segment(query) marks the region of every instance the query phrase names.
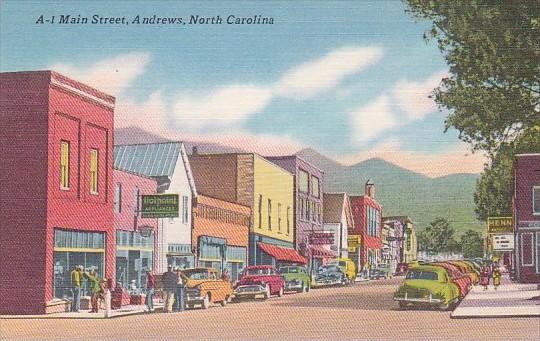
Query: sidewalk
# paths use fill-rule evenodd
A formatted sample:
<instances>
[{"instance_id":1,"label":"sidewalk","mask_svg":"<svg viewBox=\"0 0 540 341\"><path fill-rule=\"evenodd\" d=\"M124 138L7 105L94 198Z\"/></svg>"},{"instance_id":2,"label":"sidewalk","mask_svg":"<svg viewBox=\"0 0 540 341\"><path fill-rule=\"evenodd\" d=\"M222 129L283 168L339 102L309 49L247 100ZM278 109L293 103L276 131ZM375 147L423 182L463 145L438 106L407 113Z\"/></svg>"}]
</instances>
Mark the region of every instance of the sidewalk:
<instances>
[{"instance_id":1,"label":"sidewalk","mask_svg":"<svg viewBox=\"0 0 540 341\"><path fill-rule=\"evenodd\" d=\"M38 315L0 315L0 319L105 319L105 311L101 310L97 313L89 313L89 310L82 310L78 313L72 312L55 313ZM142 305L126 305L118 309L112 310L108 318L114 318L133 315L146 314L146 306ZM161 312L163 308L163 304L155 304L155 313Z\"/></svg>"},{"instance_id":2,"label":"sidewalk","mask_svg":"<svg viewBox=\"0 0 540 341\"><path fill-rule=\"evenodd\" d=\"M520 284L512 282L506 277L504 277L502 283L496 291L491 284L485 292L481 286L475 286L452 313L450 318L488 318L511 317L540 317L540 290L538 290L536 284Z\"/></svg>"}]
</instances>

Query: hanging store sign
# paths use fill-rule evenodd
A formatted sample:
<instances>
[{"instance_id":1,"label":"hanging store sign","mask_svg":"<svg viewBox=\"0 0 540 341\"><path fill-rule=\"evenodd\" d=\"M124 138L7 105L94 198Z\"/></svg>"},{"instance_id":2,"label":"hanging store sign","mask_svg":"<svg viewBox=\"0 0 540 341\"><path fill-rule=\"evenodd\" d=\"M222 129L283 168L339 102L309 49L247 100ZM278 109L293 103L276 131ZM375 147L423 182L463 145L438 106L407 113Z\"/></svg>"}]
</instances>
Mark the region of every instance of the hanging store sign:
<instances>
[{"instance_id":1,"label":"hanging store sign","mask_svg":"<svg viewBox=\"0 0 540 341\"><path fill-rule=\"evenodd\" d=\"M512 217L488 217L487 222L488 230L488 234L503 233L512 233L513 231L513 221Z\"/></svg>"},{"instance_id":2,"label":"hanging store sign","mask_svg":"<svg viewBox=\"0 0 540 341\"><path fill-rule=\"evenodd\" d=\"M347 238L348 247L351 248L355 248L361 245L361 236L359 235L349 235Z\"/></svg>"},{"instance_id":3,"label":"hanging store sign","mask_svg":"<svg viewBox=\"0 0 540 341\"><path fill-rule=\"evenodd\" d=\"M513 251L514 249L514 235L512 234L498 234L492 236L492 250L495 251Z\"/></svg>"},{"instance_id":4,"label":"hanging store sign","mask_svg":"<svg viewBox=\"0 0 540 341\"><path fill-rule=\"evenodd\" d=\"M142 218L174 218L179 217L179 194L161 194L159 195L142 195L141 206L141 214Z\"/></svg>"},{"instance_id":5,"label":"hanging store sign","mask_svg":"<svg viewBox=\"0 0 540 341\"><path fill-rule=\"evenodd\" d=\"M332 232L314 232L309 235L310 244L313 245L329 245L334 244L334 233Z\"/></svg>"}]
</instances>

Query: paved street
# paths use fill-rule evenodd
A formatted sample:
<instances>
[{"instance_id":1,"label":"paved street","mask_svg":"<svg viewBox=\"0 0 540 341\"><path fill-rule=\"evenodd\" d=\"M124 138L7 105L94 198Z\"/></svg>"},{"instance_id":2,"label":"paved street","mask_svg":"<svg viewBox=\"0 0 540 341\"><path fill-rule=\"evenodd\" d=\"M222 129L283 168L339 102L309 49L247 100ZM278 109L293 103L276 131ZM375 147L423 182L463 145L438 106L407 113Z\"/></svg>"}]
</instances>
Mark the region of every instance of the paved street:
<instances>
[{"instance_id":1,"label":"paved street","mask_svg":"<svg viewBox=\"0 0 540 341\"><path fill-rule=\"evenodd\" d=\"M372 339L381 340L395 339L420 340L451 339L458 340L494 340L525 339L540 340L540 318L450 320L450 312L412 310L398 311L391 297L400 279L387 280L356 284L350 287L317 289L305 294L292 294L264 301L231 304L224 308L216 306L206 311L200 310L169 314L140 315L107 320L40 319L36 320L0 320L2 340L40 340L49 339L70 340L91 338L109 340L129 339L140 340L171 339L230 339L316 340Z\"/></svg>"}]
</instances>

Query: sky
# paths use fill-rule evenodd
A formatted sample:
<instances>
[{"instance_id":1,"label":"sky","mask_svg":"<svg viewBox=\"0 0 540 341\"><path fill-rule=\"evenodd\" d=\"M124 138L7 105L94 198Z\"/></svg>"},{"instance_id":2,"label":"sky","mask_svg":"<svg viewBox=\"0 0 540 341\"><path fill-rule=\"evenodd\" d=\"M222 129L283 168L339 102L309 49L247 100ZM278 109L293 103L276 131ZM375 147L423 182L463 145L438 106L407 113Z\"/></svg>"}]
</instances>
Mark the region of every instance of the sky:
<instances>
[{"instance_id":1,"label":"sky","mask_svg":"<svg viewBox=\"0 0 540 341\"><path fill-rule=\"evenodd\" d=\"M428 96L449 70L435 43L423 41L423 34L429 26L429 22L415 22L406 12L402 1L251 1L213 1L191 2L161 1L100 1L88 2L0 1L0 72L52 69L116 96L115 127L136 126L167 137L216 142L272 155L293 153L302 148L311 147L348 166L375 156L409 169L433 177L454 173L479 173L485 161L482 155L472 154L467 145L459 141L456 130L443 131L445 115ZM137 17L154 17L182 18L183 24L138 24L131 22ZM273 24L227 24L227 18L232 15L236 18L273 18ZM189 24L192 15L202 17L222 17L222 24ZM94 16L126 18L122 24L91 24ZM58 24L61 15L88 19L88 24Z\"/></svg>"}]
</instances>

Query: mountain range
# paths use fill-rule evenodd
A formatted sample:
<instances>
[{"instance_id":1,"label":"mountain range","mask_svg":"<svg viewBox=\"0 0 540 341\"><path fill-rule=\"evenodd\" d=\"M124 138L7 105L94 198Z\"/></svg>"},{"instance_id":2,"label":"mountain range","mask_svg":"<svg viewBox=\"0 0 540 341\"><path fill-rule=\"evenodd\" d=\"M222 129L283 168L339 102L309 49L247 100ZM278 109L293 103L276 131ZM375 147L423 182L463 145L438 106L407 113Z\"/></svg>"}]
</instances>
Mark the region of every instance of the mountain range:
<instances>
[{"instance_id":1,"label":"mountain range","mask_svg":"<svg viewBox=\"0 0 540 341\"><path fill-rule=\"evenodd\" d=\"M447 218L458 234L470 228L482 232L484 227L475 219L473 195L478 174L451 174L443 177L433 178L403 168L379 158L369 159L350 166L343 165L311 148L307 148L296 152L298 156L315 165L324 171L324 192L346 192L350 195L364 195L364 183L370 179L375 185L375 199L383 205L383 216L407 215L413 220L417 229L421 230L437 217ZM115 129L115 144L125 144L163 142L171 140L135 127ZM244 150L215 143L182 140L188 153L192 153L192 148L196 145L198 153L223 153L246 152Z\"/></svg>"}]
</instances>

